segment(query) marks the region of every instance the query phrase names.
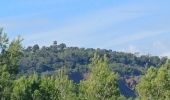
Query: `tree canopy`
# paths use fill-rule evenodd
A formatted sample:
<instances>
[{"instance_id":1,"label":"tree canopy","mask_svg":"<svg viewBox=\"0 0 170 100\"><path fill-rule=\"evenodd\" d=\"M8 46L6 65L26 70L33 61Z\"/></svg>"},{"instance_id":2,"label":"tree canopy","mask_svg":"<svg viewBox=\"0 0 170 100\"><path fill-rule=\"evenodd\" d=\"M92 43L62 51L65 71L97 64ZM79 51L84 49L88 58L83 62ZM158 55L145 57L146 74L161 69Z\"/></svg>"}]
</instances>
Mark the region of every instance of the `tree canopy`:
<instances>
[{"instance_id":1,"label":"tree canopy","mask_svg":"<svg viewBox=\"0 0 170 100\"><path fill-rule=\"evenodd\" d=\"M142 100L168 100L170 97L170 61L167 62L167 63L163 65L159 68L155 68L153 67L149 68L146 74L142 77L140 82L137 86L137 92L138 90L139 98Z\"/></svg>"},{"instance_id":2,"label":"tree canopy","mask_svg":"<svg viewBox=\"0 0 170 100\"><path fill-rule=\"evenodd\" d=\"M112 72L110 68L109 67L108 61L106 57L106 55L104 58L100 57L95 54L95 55L92 62L91 67L91 71L88 76L87 76L85 80L81 81L80 86L80 90L81 94L80 95L82 100L119 100L117 99L121 97L120 91L118 85L118 75L116 73Z\"/></svg>"}]
</instances>

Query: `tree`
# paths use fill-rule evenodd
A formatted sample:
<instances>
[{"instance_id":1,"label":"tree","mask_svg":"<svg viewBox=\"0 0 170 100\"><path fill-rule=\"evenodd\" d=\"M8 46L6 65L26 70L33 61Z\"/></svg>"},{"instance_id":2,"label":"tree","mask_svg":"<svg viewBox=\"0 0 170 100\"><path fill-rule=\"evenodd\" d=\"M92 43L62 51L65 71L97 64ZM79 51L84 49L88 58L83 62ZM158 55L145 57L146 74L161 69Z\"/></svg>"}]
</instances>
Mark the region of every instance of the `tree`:
<instances>
[{"instance_id":1,"label":"tree","mask_svg":"<svg viewBox=\"0 0 170 100\"><path fill-rule=\"evenodd\" d=\"M40 88L41 100L59 100L59 92L60 94L59 90L55 87L56 83L55 85L56 81L56 78L54 76L48 77L50 76L43 76L41 80L40 87L39 85ZM36 97L36 98L40 96L39 95L37 96Z\"/></svg>"},{"instance_id":2,"label":"tree","mask_svg":"<svg viewBox=\"0 0 170 100\"><path fill-rule=\"evenodd\" d=\"M159 69L155 68L152 67L148 69L147 73L141 78L140 82L137 86L137 91L140 99L143 100L169 100L170 96L170 72L169 74L170 70L170 64L169 60L166 64L162 65Z\"/></svg>"},{"instance_id":3,"label":"tree","mask_svg":"<svg viewBox=\"0 0 170 100\"><path fill-rule=\"evenodd\" d=\"M10 44L8 41L8 39L5 33L0 32L0 51L1 49L0 56L0 64L1 68L0 70L3 70L3 72L5 71L10 73L11 74L17 74L18 72L19 61L22 54L22 47L21 43L22 39L19 37L11 42Z\"/></svg>"},{"instance_id":4,"label":"tree","mask_svg":"<svg viewBox=\"0 0 170 100\"><path fill-rule=\"evenodd\" d=\"M58 41L57 43L57 41L53 41L53 45L56 46L57 46Z\"/></svg>"},{"instance_id":5,"label":"tree","mask_svg":"<svg viewBox=\"0 0 170 100\"><path fill-rule=\"evenodd\" d=\"M155 87L153 83L155 81L153 81L156 77L157 73L157 69L153 67L152 67L150 68L149 68L147 72L141 79L138 85L137 86L137 91L140 99L143 100L152 100L154 97L154 92L156 92L152 90L155 88Z\"/></svg>"},{"instance_id":6,"label":"tree","mask_svg":"<svg viewBox=\"0 0 170 100\"><path fill-rule=\"evenodd\" d=\"M18 38L12 41L9 46L6 52L8 52L6 54L6 58L7 62L6 60L7 65L7 69L5 70L9 71L10 74L12 74L16 75L18 73L19 69L18 70L19 65L19 61L21 57L22 53L22 47L21 42L22 40L19 36Z\"/></svg>"},{"instance_id":7,"label":"tree","mask_svg":"<svg viewBox=\"0 0 170 100\"><path fill-rule=\"evenodd\" d=\"M40 85L39 77L35 74L29 77L23 76L20 78L14 81L12 93L11 98L13 100L31 100L33 99L33 95L34 97L36 92L36 95L39 89L39 83Z\"/></svg>"},{"instance_id":8,"label":"tree","mask_svg":"<svg viewBox=\"0 0 170 100\"><path fill-rule=\"evenodd\" d=\"M34 74L28 77L24 76L14 81L11 98L13 100L76 100L75 84L70 80L69 80L67 75L65 75L65 73L63 69L62 69L56 74L58 75L47 76L49 75L41 76L41 77L36 74Z\"/></svg>"},{"instance_id":9,"label":"tree","mask_svg":"<svg viewBox=\"0 0 170 100\"><path fill-rule=\"evenodd\" d=\"M37 52L35 51L39 50L39 45L37 44L33 46L33 52Z\"/></svg>"},{"instance_id":10,"label":"tree","mask_svg":"<svg viewBox=\"0 0 170 100\"><path fill-rule=\"evenodd\" d=\"M93 57L91 72L87 78L86 80L81 81L80 86L80 99L87 100L116 100L120 98L120 93L118 85L118 75L110 70L108 63L107 57L101 58L95 54L94 59Z\"/></svg>"},{"instance_id":11,"label":"tree","mask_svg":"<svg viewBox=\"0 0 170 100\"><path fill-rule=\"evenodd\" d=\"M58 71L55 83L55 89L56 87L58 91L59 89L59 100L76 100L77 99L76 96L76 89L75 85L71 79L70 81L67 75L66 76L67 72L65 68L62 68Z\"/></svg>"},{"instance_id":12,"label":"tree","mask_svg":"<svg viewBox=\"0 0 170 100\"><path fill-rule=\"evenodd\" d=\"M40 89L39 89L41 96L41 100L77 100L76 94L76 90L75 85L72 80L69 80L68 76L66 74L66 69L60 68L62 69L60 69L56 72L57 74L50 76L45 76L41 77Z\"/></svg>"},{"instance_id":13,"label":"tree","mask_svg":"<svg viewBox=\"0 0 170 100\"><path fill-rule=\"evenodd\" d=\"M6 33L3 32L3 29L0 29L0 99L5 100L3 99L7 100L10 98L10 94L12 89L13 80L14 80L18 72L19 60L21 56L22 52L22 48L21 43L22 39L19 37L11 42L10 44L9 41L7 37Z\"/></svg>"},{"instance_id":14,"label":"tree","mask_svg":"<svg viewBox=\"0 0 170 100\"><path fill-rule=\"evenodd\" d=\"M62 43L59 45L58 44L58 48L60 48L60 50L64 50L62 49L66 48L66 44Z\"/></svg>"},{"instance_id":15,"label":"tree","mask_svg":"<svg viewBox=\"0 0 170 100\"><path fill-rule=\"evenodd\" d=\"M6 55L9 41L7 37L6 33L3 32L3 29L0 29L0 65L1 69L0 70L2 74L3 67L6 66L6 61L7 63L6 59Z\"/></svg>"},{"instance_id":16,"label":"tree","mask_svg":"<svg viewBox=\"0 0 170 100\"><path fill-rule=\"evenodd\" d=\"M13 83L13 80L12 82L11 77L9 73L7 72L3 72L2 74L1 72L0 79L0 99L3 100L9 100L10 98L11 91L12 87L11 87Z\"/></svg>"}]
</instances>

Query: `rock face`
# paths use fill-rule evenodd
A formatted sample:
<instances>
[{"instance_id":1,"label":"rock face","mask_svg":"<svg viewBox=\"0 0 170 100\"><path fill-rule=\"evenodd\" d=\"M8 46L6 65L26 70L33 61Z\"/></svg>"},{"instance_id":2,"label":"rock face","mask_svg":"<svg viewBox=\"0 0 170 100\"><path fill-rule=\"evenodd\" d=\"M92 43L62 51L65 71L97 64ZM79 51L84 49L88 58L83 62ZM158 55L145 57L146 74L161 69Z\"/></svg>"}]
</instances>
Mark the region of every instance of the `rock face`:
<instances>
[{"instance_id":1,"label":"rock face","mask_svg":"<svg viewBox=\"0 0 170 100\"><path fill-rule=\"evenodd\" d=\"M122 95L126 96L127 97L136 97L136 94L134 90L128 86L126 82L123 80L119 80L119 87Z\"/></svg>"}]
</instances>

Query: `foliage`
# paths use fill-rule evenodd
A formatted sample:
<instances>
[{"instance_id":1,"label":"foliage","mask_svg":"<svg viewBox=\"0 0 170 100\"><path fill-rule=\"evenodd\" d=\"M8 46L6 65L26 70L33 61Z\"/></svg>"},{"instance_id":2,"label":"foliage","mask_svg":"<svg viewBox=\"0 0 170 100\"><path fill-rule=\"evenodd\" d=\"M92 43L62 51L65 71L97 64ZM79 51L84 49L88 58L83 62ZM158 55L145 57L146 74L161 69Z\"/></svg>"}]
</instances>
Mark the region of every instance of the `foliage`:
<instances>
[{"instance_id":1,"label":"foliage","mask_svg":"<svg viewBox=\"0 0 170 100\"><path fill-rule=\"evenodd\" d=\"M137 77L141 75L151 66L158 67L165 63L167 59L168 58L164 57L161 58L157 56L144 55L140 56L137 54L126 53L122 52L118 52L110 50L102 49L84 48L72 47L68 47L64 44L63 43L59 44L56 40L52 45L48 46L44 46L40 48L37 44L33 46L28 47L23 50L24 54L21 59L20 61L20 65L19 70L20 68L20 74L24 74L22 75L29 74L27 75L32 74L36 72L40 74L52 74L57 70L64 66L69 70L69 78L75 82L78 83L83 79L85 75L89 73L90 69L89 65L92 61L93 56L96 51L100 56L104 56L106 54L108 58L109 66L113 71L118 72L118 73L123 80L127 78L125 77L137 76ZM135 96L135 91L126 83L121 84L131 89L133 91L133 95L127 95L125 94L123 95L130 96ZM130 90L124 90L120 93L124 93L124 91L128 92ZM134 88L136 84L133 84ZM136 83L138 82L133 82Z\"/></svg>"},{"instance_id":2,"label":"foliage","mask_svg":"<svg viewBox=\"0 0 170 100\"><path fill-rule=\"evenodd\" d=\"M170 62L165 63L167 64L162 65L159 69L151 67L147 72L146 75L144 75L141 79L140 83L138 84L137 89L139 96L140 99L143 100L169 100L170 96L169 93L170 95L170 87L169 89L170 85Z\"/></svg>"},{"instance_id":3,"label":"foliage","mask_svg":"<svg viewBox=\"0 0 170 100\"><path fill-rule=\"evenodd\" d=\"M26 48L22 48L21 42L23 40L19 37L10 42L8 38L6 32L5 34L1 28L0 31L0 99L3 100L123 100L128 99L124 96L130 97L129 95L122 94L120 90L122 84L125 88L130 88L132 92L137 83L138 84L136 88L138 95L137 99L146 100L168 100L170 97L170 60L165 64L167 57L162 57L146 55L139 56L136 54L117 52L111 50L99 49L71 47L67 47L64 43L59 44L55 40L52 46L46 47L44 46L40 48L39 45L30 46ZM139 77L144 74L140 80L139 85L138 83ZM81 78L77 79L78 76L81 76ZM136 97L132 97L130 100ZM124 87L124 91L126 91Z\"/></svg>"},{"instance_id":4,"label":"foliage","mask_svg":"<svg viewBox=\"0 0 170 100\"><path fill-rule=\"evenodd\" d=\"M76 98L75 90L75 86L72 81L68 79L68 78L63 72L63 70L60 70L57 75L58 76L41 76L41 77L35 74L31 76L28 77L24 76L20 78L19 79L14 81L13 87L13 91L11 97L12 100L75 100Z\"/></svg>"},{"instance_id":5,"label":"foliage","mask_svg":"<svg viewBox=\"0 0 170 100\"><path fill-rule=\"evenodd\" d=\"M0 29L0 98L3 99L8 100L10 97L11 87L9 87L13 84L13 80L17 77L14 77L18 74L19 68L18 70L19 65L19 61L22 53L22 48L21 43L22 39L19 37L11 42L9 44L9 41L7 37L6 33L3 32L3 29Z\"/></svg>"},{"instance_id":6,"label":"foliage","mask_svg":"<svg viewBox=\"0 0 170 100\"><path fill-rule=\"evenodd\" d=\"M118 75L110 70L109 67L108 62L106 58L100 58L99 56L95 55L92 62L92 69L89 75L88 75L86 80L81 81L80 85L80 89L81 93L80 95L81 99L86 100L118 100L116 99L120 98L120 93L118 85Z\"/></svg>"},{"instance_id":7,"label":"foliage","mask_svg":"<svg viewBox=\"0 0 170 100\"><path fill-rule=\"evenodd\" d=\"M111 51L113 50L98 49L86 48L88 49L83 48L73 47L68 47L64 44L63 43L59 44L57 44L57 40L53 42L55 43L48 47L43 46L41 49L37 44L33 46L29 46L29 47L24 49L24 55L23 55L21 60L20 61L20 71L24 73L32 73L35 71L41 73L49 71L53 71L57 70L61 68L61 66L65 66L71 71L78 71L82 73L87 72L89 68L88 67L95 52L97 51L99 55L104 56L105 53L108 57L110 67L115 68L114 66L115 64L120 65L120 69L117 68L116 71L118 71L122 76L127 75L129 75L129 73L134 73L131 75L136 75L136 73L132 71L136 70L141 75L145 69L150 68L148 67L153 66L157 67L165 63L165 62L167 58L166 57L160 58L157 56L152 56L146 55L138 56L135 54L119 52ZM123 67L124 70L125 68L124 73L121 73Z\"/></svg>"}]
</instances>

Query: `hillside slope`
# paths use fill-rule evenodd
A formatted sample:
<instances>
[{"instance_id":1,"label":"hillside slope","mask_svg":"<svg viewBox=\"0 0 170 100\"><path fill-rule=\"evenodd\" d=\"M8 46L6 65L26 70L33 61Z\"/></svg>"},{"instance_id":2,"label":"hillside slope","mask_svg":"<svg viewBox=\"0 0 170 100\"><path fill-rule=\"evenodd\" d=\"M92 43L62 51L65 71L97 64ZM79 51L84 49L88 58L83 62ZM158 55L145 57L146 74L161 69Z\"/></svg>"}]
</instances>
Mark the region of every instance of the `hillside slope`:
<instances>
[{"instance_id":1,"label":"hillside slope","mask_svg":"<svg viewBox=\"0 0 170 100\"><path fill-rule=\"evenodd\" d=\"M89 71L89 65L94 54L96 51L99 55L103 55L106 54L109 59L110 66L112 70L118 72L121 78L119 82L119 86L123 95L124 94L126 96L130 96L134 97L135 93L134 88L138 81L140 76L144 73L145 73L146 69L150 67L151 66L157 67L165 63L167 59L166 57L161 58L157 56L153 56L145 55L139 56L135 54L130 53L118 52L110 50L103 49L99 49L87 48L88 49L83 48L73 47L68 47L63 43L58 45L56 41L51 46L47 47L43 46L41 49L38 45L31 46L27 48L24 49L24 52L21 60L20 61L20 73L23 74L30 74L34 72L37 72L43 74L51 74L56 70L64 66L69 70L69 76L74 82L79 83L80 81L81 80L85 78Z\"/></svg>"}]
</instances>

